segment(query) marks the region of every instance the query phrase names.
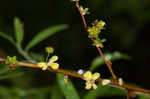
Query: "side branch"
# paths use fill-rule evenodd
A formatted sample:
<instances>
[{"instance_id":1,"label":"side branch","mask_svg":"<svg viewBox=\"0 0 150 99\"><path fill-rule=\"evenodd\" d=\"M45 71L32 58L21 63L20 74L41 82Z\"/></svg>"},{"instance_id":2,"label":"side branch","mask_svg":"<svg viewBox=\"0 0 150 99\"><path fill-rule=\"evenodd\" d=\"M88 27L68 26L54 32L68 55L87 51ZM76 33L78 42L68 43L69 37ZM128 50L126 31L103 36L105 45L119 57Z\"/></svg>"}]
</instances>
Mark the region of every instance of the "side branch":
<instances>
[{"instance_id":1,"label":"side branch","mask_svg":"<svg viewBox=\"0 0 150 99\"><path fill-rule=\"evenodd\" d=\"M112 76L116 81L117 79L117 77L114 72L112 68L112 64L109 60L105 58L100 48L100 47L97 46L97 49L100 55L104 61L110 72ZM80 2L76 1L76 7L78 10L81 16L84 26L85 29L88 33L88 28L84 15L83 15L79 5L79 3ZM91 38L91 39L94 44L95 40Z\"/></svg>"},{"instance_id":2,"label":"side branch","mask_svg":"<svg viewBox=\"0 0 150 99\"><path fill-rule=\"evenodd\" d=\"M118 82L119 81L113 80L112 79L110 85L112 85L124 88L130 90L139 92L148 93L150 94L150 90L139 88L135 88L137 87L130 86L126 84L122 84L121 86ZM52 72L59 73L69 76L83 79L83 75L79 74L75 72L71 72L63 69L52 70L51 68L47 68L47 70ZM39 68L40 70L40 68L37 64L33 64L24 62L17 62L19 63L14 66L18 66L23 67L35 68ZM104 79L105 78L99 78L95 81L101 83ZM0 58L0 62L5 62L6 60L7 59Z\"/></svg>"}]
</instances>

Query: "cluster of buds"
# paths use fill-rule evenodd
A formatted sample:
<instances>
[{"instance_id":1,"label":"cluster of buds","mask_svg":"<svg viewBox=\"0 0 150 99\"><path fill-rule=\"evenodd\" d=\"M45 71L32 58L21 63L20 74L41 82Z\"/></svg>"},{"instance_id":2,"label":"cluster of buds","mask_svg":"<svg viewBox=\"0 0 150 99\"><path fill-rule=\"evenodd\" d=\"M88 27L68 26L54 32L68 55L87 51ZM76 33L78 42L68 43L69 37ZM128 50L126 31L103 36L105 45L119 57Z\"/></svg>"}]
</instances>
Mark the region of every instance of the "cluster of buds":
<instances>
[{"instance_id":1,"label":"cluster of buds","mask_svg":"<svg viewBox=\"0 0 150 99\"><path fill-rule=\"evenodd\" d=\"M105 23L104 21L100 20L101 21L96 20L93 24L93 26L88 29L89 34L89 38L98 38L99 34L100 34L102 29L104 29Z\"/></svg>"},{"instance_id":2,"label":"cluster of buds","mask_svg":"<svg viewBox=\"0 0 150 99\"><path fill-rule=\"evenodd\" d=\"M18 63L17 58L16 56L10 57L11 56L7 56L7 61L6 59L5 64L12 66Z\"/></svg>"},{"instance_id":3,"label":"cluster of buds","mask_svg":"<svg viewBox=\"0 0 150 99\"><path fill-rule=\"evenodd\" d=\"M86 8L83 8L83 6L80 6L80 10L82 15L85 16L83 15L89 14L88 10L90 9Z\"/></svg>"},{"instance_id":4,"label":"cluster of buds","mask_svg":"<svg viewBox=\"0 0 150 99\"><path fill-rule=\"evenodd\" d=\"M46 47L45 50L48 54L52 54L54 52L54 48L52 47Z\"/></svg>"}]
</instances>

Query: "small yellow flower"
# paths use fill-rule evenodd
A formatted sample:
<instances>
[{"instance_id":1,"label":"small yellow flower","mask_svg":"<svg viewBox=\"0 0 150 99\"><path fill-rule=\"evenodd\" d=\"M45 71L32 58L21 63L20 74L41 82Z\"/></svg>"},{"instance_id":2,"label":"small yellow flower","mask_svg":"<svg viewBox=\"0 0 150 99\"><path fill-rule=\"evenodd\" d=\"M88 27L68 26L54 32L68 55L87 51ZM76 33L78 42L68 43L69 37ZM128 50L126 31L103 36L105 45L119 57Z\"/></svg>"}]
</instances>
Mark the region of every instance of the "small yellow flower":
<instances>
[{"instance_id":1,"label":"small yellow flower","mask_svg":"<svg viewBox=\"0 0 150 99\"><path fill-rule=\"evenodd\" d=\"M54 48L50 47L46 47L45 50L46 52L50 54L54 52Z\"/></svg>"},{"instance_id":2,"label":"small yellow flower","mask_svg":"<svg viewBox=\"0 0 150 99\"><path fill-rule=\"evenodd\" d=\"M96 27L100 28L98 29L103 29L106 24L104 21L100 20L97 24Z\"/></svg>"},{"instance_id":3,"label":"small yellow flower","mask_svg":"<svg viewBox=\"0 0 150 99\"><path fill-rule=\"evenodd\" d=\"M86 79L86 84L85 82L86 86L85 88L87 89L91 89L92 86L94 90L95 88L96 90L97 86L95 83L95 80L99 78L100 76L100 74L99 73L95 73L93 74L89 71L85 72L83 75L85 81Z\"/></svg>"},{"instance_id":4,"label":"small yellow flower","mask_svg":"<svg viewBox=\"0 0 150 99\"><path fill-rule=\"evenodd\" d=\"M47 65L45 62L40 62L36 65L39 65L37 66L43 69L41 70L46 70L48 66Z\"/></svg>"},{"instance_id":5,"label":"small yellow flower","mask_svg":"<svg viewBox=\"0 0 150 99\"><path fill-rule=\"evenodd\" d=\"M53 69L55 70L59 68L59 64L54 62L58 60L58 56L53 56L49 59L49 63L48 61L47 66L49 66Z\"/></svg>"},{"instance_id":6,"label":"small yellow flower","mask_svg":"<svg viewBox=\"0 0 150 99\"><path fill-rule=\"evenodd\" d=\"M100 33L100 29L94 26L88 29L89 35L90 38L94 38L98 37Z\"/></svg>"}]
</instances>

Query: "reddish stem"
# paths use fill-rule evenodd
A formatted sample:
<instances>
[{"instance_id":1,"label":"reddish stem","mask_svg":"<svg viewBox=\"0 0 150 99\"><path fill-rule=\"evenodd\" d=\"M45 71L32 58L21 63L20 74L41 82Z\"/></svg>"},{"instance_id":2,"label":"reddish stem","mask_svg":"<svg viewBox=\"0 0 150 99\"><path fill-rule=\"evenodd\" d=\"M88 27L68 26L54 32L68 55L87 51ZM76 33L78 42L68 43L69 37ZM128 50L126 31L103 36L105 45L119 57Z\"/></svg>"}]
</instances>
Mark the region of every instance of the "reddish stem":
<instances>
[{"instance_id":1,"label":"reddish stem","mask_svg":"<svg viewBox=\"0 0 150 99\"><path fill-rule=\"evenodd\" d=\"M103 59L111 74L114 79L117 80L117 77L113 71L112 67L112 63L107 59L105 58L100 48L101 47L97 47L97 49L100 55ZM80 2L76 1L76 6L81 16L84 26L84 27L88 33L88 28L84 15L83 15L79 5L79 3ZM92 41L95 42L95 40L91 38Z\"/></svg>"}]
</instances>

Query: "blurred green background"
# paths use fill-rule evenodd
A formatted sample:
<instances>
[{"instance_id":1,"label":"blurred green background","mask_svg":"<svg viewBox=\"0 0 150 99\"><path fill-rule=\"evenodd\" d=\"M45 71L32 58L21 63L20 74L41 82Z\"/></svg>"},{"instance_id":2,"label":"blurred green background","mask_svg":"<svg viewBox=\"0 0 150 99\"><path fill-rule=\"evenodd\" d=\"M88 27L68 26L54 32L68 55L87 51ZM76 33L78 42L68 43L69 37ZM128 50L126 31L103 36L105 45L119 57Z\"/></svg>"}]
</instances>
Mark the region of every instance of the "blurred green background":
<instances>
[{"instance_id":1,"label":"blurred green background","mask_svg":"<svg viewBox=\"0 0 150 99\"><path fill-rule=\"evenodd\" d=\"M0 32L3 32L10 36L14 36L14 28L13 21L14 17L19 17L24 24L24 28L25 34L22 46L24 48L27 44L37 33L50 26L62 24L67 24L70 26L66 29L58 32L54 35L44 40L30 50L33 52L46 56L44 49L47 46L54 46L56 53L59 57L60 68L64 68L68 70L76 71L80 69L88 70L90 67L93 59L98 56L98 52L86 35L81 18L78 12L73 3L68 0L43 0L45 1L37 0L0 0ZM132 58L130 60L122 59L118 59L113 61L113 68L117 75L123 78L125 82L134 83L143 87L144 88L150 88L150 82L149 77L150 73L149 60L150 54L149 52L150 48L149 44L150 40L150 33L149 29L150 25L150 0L81 0L81 4L85 7L88 7L90 10L90 14L86 16L87 21L90 26L95 19L104 20L107 24L101 36L106 38L105 48L102 50L106 53L112 53L118 51L126 54ZM50 72L43 71L35 69L25 68L18 68L14 71L10 71L6 68L2 64L0 68L2 72L1 74L7 77L0 76L0 93L4 93L0 97L2 99L61 99L61 97L54 97L62 94L56 95L59 93L61 93L58 86L55 84L56 80L55 74ZM25 59L19 54L14 46L6 40L0 36L0 57L7 57L7 55L12 56L16 55L20 61ZM84 90L84 81L75 78L71 78L72 82L76 88L78 93L79 91L82 98L87 91ZM111 77L108 70L104 65L94 70L101 73L103 77ZM120 97L110 97L117 99L126 99L122 96ZM106 99L109 97L105 98L103 95L101 99ZM82 84L77 83L80 81Z\"/></svg>"}]
</instances>

